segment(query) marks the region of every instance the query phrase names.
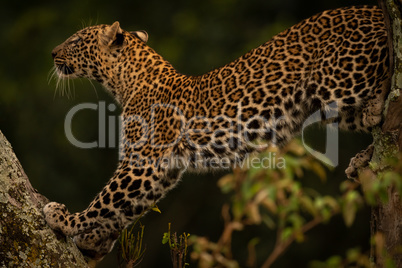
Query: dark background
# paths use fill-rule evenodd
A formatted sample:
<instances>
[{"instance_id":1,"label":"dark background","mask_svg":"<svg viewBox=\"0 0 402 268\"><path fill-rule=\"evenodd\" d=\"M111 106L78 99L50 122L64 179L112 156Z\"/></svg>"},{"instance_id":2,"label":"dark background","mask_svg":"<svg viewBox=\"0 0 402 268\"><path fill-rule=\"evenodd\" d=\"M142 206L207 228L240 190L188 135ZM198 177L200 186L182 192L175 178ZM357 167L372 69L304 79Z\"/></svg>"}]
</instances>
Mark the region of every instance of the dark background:
<instances>
[{"instance_id":1,"label":"dark background","mask_svg":"<svg viewBox=\"0 0 402 268\"><path fill-rule=\"evenodd\" d=\"M182 73L195 75L204 73L232 61L249 50L269 40L273 35L310 16L323 10L350 5L375 4L371 1L273 0L269 1L247 0L217 0L175 1L159 0L137 1L5 1L0 11L1 22L0 37L0 129L10 141L33 185L38 191L52 200L65 203L71 212L82 211L107 181L115 169L117 161L117 148L79 149L68 142L64 132L64 122L66 114L75 105L86 102L97 103L104 100L107 105L113 102L100 85L83 80L70 81L69 85L72 97L66 98L55 92L56 79L50 80L52 65L51 50L72 34L86 26L97 24L110 24L118 20L124 30L146 30L149 34L149 45L168 60ZM158 205L163 214L151 213L141 222L146 226L144 242L148 247L141 267L171 267L168 247L161 243L163 232L167 231L168 222L172 222L172 230L208 237L215 242L219 237L223 222L220 215L221 205L230 198L221 193L215 182L226 172L217 172L213 174L186 174L181 184ZM335 254L344 254L346 249L357 246L365 250L369 248L369 209L365 208L357 215L357 219L352 227L346 229L340 216L308 233L305 243L293 245L274 267L305 267L311 259L323 260ZM340 139L340 165L330 174L327 183L307 176L301 180L323 192L335 195L339 194L339 184L346 179L344 172L351 157L371 142L368 134L341 134ZM262 228L249 228L241 234L235 234L233 251L243 267L247 240L260 236L262 241L257 247L259 256L262 262L272 248L275 233ZM79 112L73 121L73 134L81 141L95 141L98 136L98 111L87 110ZM99 267L116 267L118 263L114 254L108 256ZM308 131L308 137L311 147L324 131ZM107 112L106 117L116 117L118 112Z\"/></svg>"}]
</instances>

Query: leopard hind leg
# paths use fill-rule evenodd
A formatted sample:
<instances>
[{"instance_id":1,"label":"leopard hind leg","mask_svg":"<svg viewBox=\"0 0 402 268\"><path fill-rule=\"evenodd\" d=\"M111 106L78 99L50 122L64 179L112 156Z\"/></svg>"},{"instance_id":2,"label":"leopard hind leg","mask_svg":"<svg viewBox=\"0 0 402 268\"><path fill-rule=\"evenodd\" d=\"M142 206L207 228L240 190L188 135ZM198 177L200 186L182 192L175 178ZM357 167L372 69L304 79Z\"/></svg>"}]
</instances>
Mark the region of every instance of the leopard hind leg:
<instances>
[{"instance_id":1,"label":"leopard hind leg","mask_svg":"<svg viewBox=\"0 0 402 268\"><path fill-rule=\"evenodd\" d=\"M373 92L368 100L365 104L362 111L362 122L365 127L371 128L381 123L383 117L383 113L385 104L385 100L388 94L388 90L389 86L386 81L382 81L382 83L378 83L378 86L374 88Z\"/></svg>"},{"instance_id":2,"label":"leopard hind leg","mask_svg":"<svg viewBox=\"0 0 402 268\"><path fill-rule=\"evenodd\" d=\"M358 181L358 170L360 169L368 166L373 154L374 148L373 144L371 144L364 150L358 153L355 157L351 158L351 160L348 167L345 171L346 174L349 179L354 179L352 180Z\"/></svg>"}]
</instances>

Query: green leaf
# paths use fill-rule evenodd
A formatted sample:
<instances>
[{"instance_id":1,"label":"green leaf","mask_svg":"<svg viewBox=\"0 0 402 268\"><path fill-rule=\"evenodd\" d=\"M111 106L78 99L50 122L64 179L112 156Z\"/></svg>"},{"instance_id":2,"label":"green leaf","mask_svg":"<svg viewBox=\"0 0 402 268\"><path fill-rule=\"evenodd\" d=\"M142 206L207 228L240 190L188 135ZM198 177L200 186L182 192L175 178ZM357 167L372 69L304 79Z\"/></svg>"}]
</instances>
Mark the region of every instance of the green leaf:
<instances>
[{"instance_id":1,"label":"green leaf","mask_svg":"<svg viewBox=\"0 0 402 268\"><path fill-rule=\"evenodd\" d=\"M310 167L313 172L319 177L321 181L325 182L326 180L327 175L326 171L321 163L317 162L312 162Z\"/></svg>"},{"instance_id":2,"label":"green leaf","mask_svg":"<svg viewBox=\"0 0 402 268\"><path fill-rule=\"evenodd\" d=\"M293 233L293 228L289 227L288 227L284 229L281 234L281 240L283 240L283 241L288 239Z\"/></svg>"},{"instance_id":3,"label":"green leaf","mask_svg":"<svg viewBox=\"0 0 402 268\"><path fill-rule=\"evenodd\" d=\"M308 196L304 195L300 197L300 201L302 208L303 208L309 213L314 216L318 215L317 214L317 211L314 205L312 199Z\"/></svg>"},{"instance_id":4,"label":"green leaf","mask_svg":"<svg viewBox=\"0 0 402 268\"><path fill-rule=\"evenodd\" d=\"M338 210L340 206L337 200L331 196L324 196L322 200L323 200L324 204L328 207L332 209L330 210L336 211Z\"/></svg>"},{"instance_id":5,"label":"green leaf","mask_svg":"<svg viewBox=\"0 0 402 268\"><path fill-rule=\"evenodd\" d=\"M265 213L262 217L263 224L264 222L266 226L271 229L275 229L276 225L273 219L267 215Z\"/></svg>"},{"instance_id":6,"label":"green leaf","mask_svg":"<svg viewBox=\"0 0 402 268\"><path fill-rule=\"evenodd\" d=\"M233 174L229 174L225 176L218 180L218 185L222 192L224 193L228 193L234 190L235 184L235 179Z\"/></svg>"},{"instance_id":7,"label":"green leaf","mask_svg":"<svg viewBox=\"0 0 402 268\"><path fill-rule=\"evenodd\" d=\"M324 222L328 222L332 216L332 214L330 210L326 207L325 207L320 210L320 211L322 218L323 216Z\"/></svg>"},{"instance_id":8,"label":"green leaf","mask_svg":"<svg viewBox=\"0 0 402 268\"><path fill-rule=\"evenodd\" d=\"M353 249L349 249L346 254L346 257L349 262L357 262L359 258L361 253L359 248L351 248Z\"/></svg>"},{"instance_id":9,"label":"green leaf","mask_svg":"<svg viewBox=\"0 0 402 268\"><path fill-rule=\"evenodd\" d=\"M342 258L339 256L333 256L331 257L326 261L327 265L327 267L342 267Z\"/></svg>"},{"instance_id":10,"label":"green leaf","mask_svg":"<svg viewBox=\"0 0 402 268\"><path fill-rule=\"evenodd\" d=\"M155 205L151 208L151 209L156 212L161 213L162 213L159 208Z\"/></svg>"},{"instance_id":11,"label":"green leaf","mask_svg":"<svg viewBox=\"0 0 402 268\"><path fill-rule=\"evenodd\" d=\"M288 221L292 223L293 227L296 229L300 229L304 223L305 221L303 217L302 217L297 213L292 213L292 214L288 216Z\"/></svg>"},{"instance_id":12,"label":"green leaf","mask_svg":"<svg viewBox=\"0 0 402 268\"><path fill-rule=\"evenodd\" d=\"M257 245L260 241L261 239L259 237L255 237L251 239L248 243L248 245L253 246L253 247Z\"/></svg>"},{"instance_id":13,"label":"green leaf","mask_svg":"<svg viewBox=\"0 0 402 268\"><path fill-rule=\"evenodd\" d=\"M170 238L170 234L168 233L164 233L163 235L162 244L165 244L169 242Z\"/></svg>"},{"instance_id":14,"label":"green leaf","mask_svg":"<svg viewBox=\"0 0 402 268\"><path fill-rule=\"evenodd\" d=\"M232 203L232 211L234 220L239 220L244 214L245 213L244 208L245 207L243 202L238 200L234 200Z\"/></svg>"},{"instance_id":15,"label":"green leaf","mask_svg":"<svg viewBox=\"0 0 402 268\"><path fill-rule=\"evenodd\" d=\"M352 201L346 201L345 205L343 207L343 215L344 221L346 226L349 227L353 224L356 214L357 210L357 208L354 202Z\"/></svg>"}]
</instances>

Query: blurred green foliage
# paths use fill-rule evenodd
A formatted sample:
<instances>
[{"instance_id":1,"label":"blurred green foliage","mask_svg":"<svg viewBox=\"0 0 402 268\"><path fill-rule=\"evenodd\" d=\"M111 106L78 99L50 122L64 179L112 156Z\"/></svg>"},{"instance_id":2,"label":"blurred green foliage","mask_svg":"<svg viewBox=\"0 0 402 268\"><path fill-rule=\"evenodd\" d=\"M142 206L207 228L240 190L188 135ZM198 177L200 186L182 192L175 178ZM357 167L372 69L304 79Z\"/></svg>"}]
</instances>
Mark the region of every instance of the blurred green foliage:
<instances>
[{"instance_id":1,"label":"blurred green foliage","mask_svg":"<svg viewBox=\"0 0 402 268\"><path fill-rule=\"evenodd\" d=\"M222 217L224 221L224 228L217 242L212 241L207 237L193 235L189 238L193 247L192 259L198 261L198 267L204 268L213 267L260 267L265 268L272 267L283 254L287 257L286 252L293 243L308 243L309 232L321 224L326 224L341 214L346 226L350 227L354 224L358 210L366 203L375 206L380 203L387 203L389 199L389 189L396 189L397 194L402 195L401 155L388 159L389 164L387 169L380 172L374 180L369 169L359 175L360 183L352 181L345 181L340 184L340 194L334 195L324 195L313 188L303 186L303 173L309 170L316 174L317 179L326 180L326 172L322 163L309 154L303 144L298 140L293 140L280 151L275 148L271 148L253 157L253 163L263 163L254 160L260 159L270 163L277 163L269 168L262 168L263 164L252 167L242 167L234 168L233 173L224 176L217 182L222 192L227 193L232 197L222 207ZM375 233L372 239L376 253L368 251L362 251L360 246L349 249L344 253L345 257L334 255L323 261L311 261L308 266L312 268L327 267L372 267L373 254L378 258L386 258L388 268L396 267L384 246L384 236L380 233ZM276 232L274 246L263 253L256 251L260 248L261 236L244 238L242 247L247 254L246 259L241 260L238 255L233 253L232 248L233 240L238 232L243 232L254 226L271 229ZM281 159L285 160L286 165L278 164ZM364 194L360 191L363 184Z\"/></svg>"},{"instance_id":2,"label":"blurred green foliage","mask_svg":"<svg viewBox=\"0 0 402 268\"><path fill-rule=\"evenodd\" d=\"M96 84L92 85L86 80L71 81L70 88L74 97L70 99L54 94L56 80L49 81L49 73L53 65L50 53L52 49L76 31L88 25L120 21L122 28L128 30L146 29L150 36L148 44L173 64L180 72L188 74L200 74L225 64L264 42L272 36L299 21L325 9L358 4L372 4L376 1L338 0L280 0L264 1L260 0L130 1L7 1L2 4L0 40L0 128L11 143L34 187L49 198L66 204L71 212L84 209L113 173L117 160L117 148L79 149L69 143L64 133L64 120L68 111L78 103L104 101L108 104L114 101ZM173 190L159 205L163 214L151 213L144 218L143 223L147 228L144 232L144 243L147 248L141 267L163 267L170 258L169 253L159 241L168 222L173 222L176 230L207 237L213 241L218 240L225 223L221 218L221 206L230 199L230 194L222 194L211 175L199 175L187 174L180 186ZM363 252L368 249L369 233L369 211L366 207L356 217L352 226L345 229L341 215L324 226L319 226L305 237L306 244L290 246L287 257L279 260L276 267L306 266L312 259L325 260L334 254L345 255L348 248L359 246ZM303 186L311 188L323 195L336 195L340 193L339 185L345 178L344 171L351 157L370 143L370 135L349 134L340 136L340 164L327 178L325 183L314 177L313 172L304 172ZM232 246L233 254L244 260L244 237L260 237L256 254L267 254L275 241L275 232L256 226L234 236ZM73 119L73 133L80 141L92 141L98 138L98 111L87 110L82 112ZM305 134L310 147L319 148L324 132L313 128ZM109 255L99 267L112 267L116 265L116 256ZM223 176L225 172L218 172L213 175L217 179ZM107 116L118 116L118 111L108 112Z\"/></svg>"}]
</instances>

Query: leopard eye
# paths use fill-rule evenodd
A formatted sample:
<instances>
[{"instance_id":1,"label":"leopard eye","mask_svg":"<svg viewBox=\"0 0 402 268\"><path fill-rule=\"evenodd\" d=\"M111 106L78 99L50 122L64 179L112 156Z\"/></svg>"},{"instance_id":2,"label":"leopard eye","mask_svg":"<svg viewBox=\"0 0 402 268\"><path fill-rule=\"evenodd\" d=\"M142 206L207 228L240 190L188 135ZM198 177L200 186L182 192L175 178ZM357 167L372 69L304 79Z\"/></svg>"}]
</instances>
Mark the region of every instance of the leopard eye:
<instances>
[{"instance_id":1,"label":"leopard eye","mask_svg":"<svg viewBox=\"0 0 402 268\"><path fill-rule=\"evenodd\" d=\"M77 44L77 45L82 43L82 41L83 41L81 37L77 37L75 40L75 44Z\"/></svg>"},{"instance_id":2,"label":"leopard eye","mask_svg":"<svg viewBox=\"0 0 402 268\"><path fill-rule=\"evenodd\" d=\"M70 45L73 46L79 45L82 41L82 38L78 36L74 38L70 41Z\"/></svg>"}]
</instances>

